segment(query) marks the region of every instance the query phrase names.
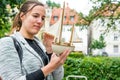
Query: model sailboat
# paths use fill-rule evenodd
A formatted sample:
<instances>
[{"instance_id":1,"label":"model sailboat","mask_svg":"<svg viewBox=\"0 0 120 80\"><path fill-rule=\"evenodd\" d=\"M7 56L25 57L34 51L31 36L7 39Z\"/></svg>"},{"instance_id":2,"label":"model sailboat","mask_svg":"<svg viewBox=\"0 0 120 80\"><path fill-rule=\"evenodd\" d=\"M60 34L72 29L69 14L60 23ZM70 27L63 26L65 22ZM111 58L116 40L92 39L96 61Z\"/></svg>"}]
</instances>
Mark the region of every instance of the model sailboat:
<instances>
[{"instance_id":1,"label":"model sailboat","mask_svg":"<svg viewBox=\"0 0 120 80\"><path fill-rule=\"evenodd\" d=\"M44 32L48 33L52 35L54 35L54 44L52 45L53 49L54 52L60 54L61 53L66 49L68 49L72 51L75 51L75 48L74 43L81 43L81 41L79 40L81 40L78 35L75 27L73 23L72 27L70 26L69 25L69 30L71 27L71 31L68 31L64 33L63 28L66 28L64 27L63 26L63 21L64 15L65 5L65 1L63 7L61 14L60 12L60 17L58 21L54 24L50 26L51 11L48 12L50 12L48 16L46 16L45 20L45 24L44 25L40 31L37 35L37 36L41 41L43 39L42 36ZM65 34L67 34L67 39L65 35ZM66 39L67 42L65 42Z\"/></svg>"},{"instance_id":2,"label":"model sailboat","mask_svg":"<svg viewBox=\"0 0 120 80\"><path fill-rule=\"evenodd\" d=\"M74 25L73 25L70 39L69 43L65 43L62 38L63 22L64 15L65 3L65 2L64 2L62 14L61 12L60 17L59 19L56 23L49 27L49 30L48 28L47 33L49 33L55 36L54 43L52 46L54 52L59 54L61 53L66 49L70 49L68 50L74 51L75 46L72 45L73 36L74 32Z\"/></svg>"}]
</instances>

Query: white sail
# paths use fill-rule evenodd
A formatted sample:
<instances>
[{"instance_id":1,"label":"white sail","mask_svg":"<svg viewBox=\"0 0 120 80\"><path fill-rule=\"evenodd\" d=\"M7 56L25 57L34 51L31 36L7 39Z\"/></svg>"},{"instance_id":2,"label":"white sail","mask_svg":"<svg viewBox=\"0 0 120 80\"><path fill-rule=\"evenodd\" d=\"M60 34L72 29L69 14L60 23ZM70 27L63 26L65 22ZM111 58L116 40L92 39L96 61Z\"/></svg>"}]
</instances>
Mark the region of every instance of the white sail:
<instances>
[{"instance_id":1,"label":"white sail","mask_svg":"<svg viewBox=\"0 0 120 80\"><path fill-rule=\"evenodd\" d=\"M59 20L54 24L49 27L48 28L46 31L51 34L55 36L55 39L57 39L56 43L57 41L58 43L59 38L61 25L62 14L61 12Z\"/></svg>"},{"instance_id":2,"label":"white sail","mask_svg":"<svg viewBox=\"0 0 120 80\"><path fill-rule=\"evenodd\" d=\"M80 43L81 42L81 38L77 35L79 35L76 30L76 29L75 27L72 39L72 43Z\"/></svg>"}]
</instances>

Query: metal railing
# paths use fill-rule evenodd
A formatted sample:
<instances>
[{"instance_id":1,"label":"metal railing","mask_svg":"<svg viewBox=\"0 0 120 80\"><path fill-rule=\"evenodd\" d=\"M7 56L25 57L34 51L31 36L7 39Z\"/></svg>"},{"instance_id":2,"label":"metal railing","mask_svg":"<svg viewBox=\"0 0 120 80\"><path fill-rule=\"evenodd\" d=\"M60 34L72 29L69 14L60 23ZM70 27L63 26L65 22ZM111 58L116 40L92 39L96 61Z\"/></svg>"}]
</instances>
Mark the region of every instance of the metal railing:
<instances>
[{"instance_id":1,"label":"metal railing","mask_svg":"<svg viewBox=\"0 0 120 80\"><path fill-rule=\"evenodd\" d=\"M87 80L87 77L86 76L82 76L74 75L68 75L66 78L66 80L67 80L71 77L72 78L82 78L86 80Z\"/></svg>"}]
</instances>

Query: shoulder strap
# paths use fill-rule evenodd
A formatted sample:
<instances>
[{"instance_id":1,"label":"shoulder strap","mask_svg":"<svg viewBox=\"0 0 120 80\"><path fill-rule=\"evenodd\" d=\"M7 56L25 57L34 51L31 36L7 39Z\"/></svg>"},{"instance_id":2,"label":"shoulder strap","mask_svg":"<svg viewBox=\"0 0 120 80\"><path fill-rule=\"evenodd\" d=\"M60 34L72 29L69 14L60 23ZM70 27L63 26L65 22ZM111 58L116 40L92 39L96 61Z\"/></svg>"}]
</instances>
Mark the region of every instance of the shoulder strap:
<instances>
[{"instance_id":1,"label":"shoulder strap","mask_svg":"<svg viewBox=\"0 0 120 80\"><path fill-rule=\"evenodd\" d=\"M12 35L11 38L12 38L16 49L18 53L19 59L20 57L20 63L22 67L22 63L23 53L22 46L21 48L20 44L16 39L16 37L15 39Z\"/></svg>"},{"instance_id":2,"label":"shoulder strap","mask_svg":"<svg viewBox=\"0 0 120 80\"><path fill-rule=\"evenodd\" d=\"M23 74L24 74L23 69L23 67L27 75L28 73L23 64L22 63L23 56L23 52L22 48L20 44L16 39L15 37L11 36L11 38L12 38L16 49L20 60L21 72Z\"/></svg>"}]
</instances>

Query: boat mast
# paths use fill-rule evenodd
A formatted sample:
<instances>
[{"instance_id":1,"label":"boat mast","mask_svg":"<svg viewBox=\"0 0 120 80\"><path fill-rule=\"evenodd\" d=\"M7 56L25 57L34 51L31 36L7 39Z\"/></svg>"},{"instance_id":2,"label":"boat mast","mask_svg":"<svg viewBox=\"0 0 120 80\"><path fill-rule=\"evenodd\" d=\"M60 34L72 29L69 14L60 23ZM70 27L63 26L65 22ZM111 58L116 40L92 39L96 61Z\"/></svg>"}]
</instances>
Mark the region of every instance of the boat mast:
<instances>
[{"instance_id":1,"label":"boat mast","mask_svg":"<svg viewBox=\"0 0 120 80\"><path fill-rule=\"evenodd\" d=\"M58 44L62 44L61 43L62 39L61 41L62 37L62 33L63 25L64 14L65 6L65 1L63 5L62 16L61 22L60 33L59 40Z\"/></svg>"},{"instance_id":2,"label":"boat mast","mask_svg":"<svg viewBox=\"0 0 120 80\"><path fill-rule=\"evenodd\" d=\"M70 45L71 47L73 37L74 31L74 25L73 23L72 30L70 40L69 46Z\"/></svg>"}]
</instances>

